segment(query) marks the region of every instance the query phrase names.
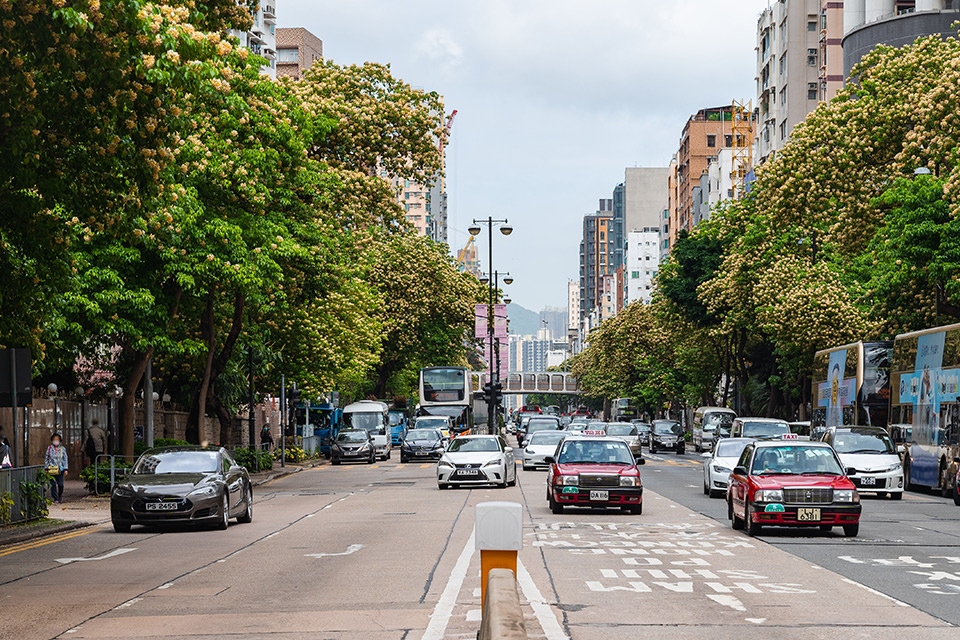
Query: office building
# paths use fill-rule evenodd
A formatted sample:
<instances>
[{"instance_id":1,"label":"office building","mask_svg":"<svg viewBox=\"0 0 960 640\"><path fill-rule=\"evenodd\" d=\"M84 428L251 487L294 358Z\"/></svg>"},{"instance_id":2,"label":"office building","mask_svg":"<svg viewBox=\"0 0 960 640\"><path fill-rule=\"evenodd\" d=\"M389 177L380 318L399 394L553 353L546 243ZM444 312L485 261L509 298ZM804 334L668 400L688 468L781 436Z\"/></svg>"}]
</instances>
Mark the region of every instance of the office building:
<instances>
[{"instance_id":1,"label":"office building","mask_svg":"<svg viewBox=\"0 0 960 640\"><path fill-rule=\"evenodd\" d=\"M309 69L313 64L323 58L323 45L321 40L305 28L297 27L293 28L276 28L276 42L277 52L276 73L277 77L290 77L294 80L301 79L305 70Z\"/></svg>"},{"instance_id":2,"label":"office building","mask_svg":"<svg viewBox=\"0 0 960 640\"><path fill-rule=\"evenodd\" d=\"M252 53L263 58L264 62L260 70L261 74L276 78L276 64L277 60L276 41L276 29L277 17L275 5L277 0L261 0L257 9L253 16L253 21L250 29L246 31L230 30L230 34L239 40L239 46L246 48Z\"/></svg>"},{"instance_id":3,"label":"office building","mask_svg":"<svg viewBox=\"0 0 960 640\"><path fill-rule=\"evenodd\" d=\"M654 279L658 271L660 256L659 244L660 236L658 227L648 227L638 231L632 231L627 234L625 257L626 261L625 270L625 303L629 304L638 301L650 303L654 285Z\"/></svg>"},{"instance_id":4,"label":"office building","mask_svg":"<svg viewBox=\"0 0 960 640\"><path fill-rule=\"evenodd\" d=\"M613 224L612 201L605 199L600 201L601 210L584 216L582 240L580 244L580 317L583 318L598 305L600 280L602 276L613 273L614 247L612 234Z\"/></svg>"},{"instance_id":5,"label":"office building","mask_svg":"<svg viewBox=\"0 0 960 640\"><path fill-rule=\"evenodd\" d=\"M845 0L843 7L843 73L847 76L862 57L876 46L881 44L894 47L900 47L913 43L917 38L930 35L938 35L944 38L957 37L957 30L950 26L960 18L960 3L955 0Z\"/></svg>"},{"instance_id":6,"label":"office building","mask_svg":"<svg viewBox=\"0 0 960 640\"><path fill-rule=\"evenodd\" d=\"M545 329L545 339L552 340L566 340L566 335L568 313L566 308L547 306L539 313L542 329Z\"/></svg>"}]
</instances>

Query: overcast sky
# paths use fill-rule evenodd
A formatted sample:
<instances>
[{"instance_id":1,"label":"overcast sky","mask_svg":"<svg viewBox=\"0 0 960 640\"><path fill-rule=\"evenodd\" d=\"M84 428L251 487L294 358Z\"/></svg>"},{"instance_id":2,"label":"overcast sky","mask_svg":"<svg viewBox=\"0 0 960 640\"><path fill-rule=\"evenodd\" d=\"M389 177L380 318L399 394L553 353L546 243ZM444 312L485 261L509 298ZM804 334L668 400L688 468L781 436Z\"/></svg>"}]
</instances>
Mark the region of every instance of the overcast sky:
<instances>
[{"instance_id":1,"label":"overcast sky","mask_svg":"<svg viewBox=\"0 0 960 640\"><path fill-rule=\"evenodd\" d=\"M454 251L466 242L471 219L482 217L508 218L516 230L510 237L494 237L494 267L516 277L508 291L516 303L537 311L545 305L566 306L566 279L578 277L578 252L583 215L596 210L599 198L609 198L628 166L666 166L676 149L683 125L694 111L754 97L756 19L767 0L278 0L278 26L306 28L323 40L324 57L343 65L373 61L391 64L394 75L417 87L442 93L448 110L458 110L447 155L450 243ZM481 266L487 270L486 234L481 235Z\"/></svg>"}]
</instances>

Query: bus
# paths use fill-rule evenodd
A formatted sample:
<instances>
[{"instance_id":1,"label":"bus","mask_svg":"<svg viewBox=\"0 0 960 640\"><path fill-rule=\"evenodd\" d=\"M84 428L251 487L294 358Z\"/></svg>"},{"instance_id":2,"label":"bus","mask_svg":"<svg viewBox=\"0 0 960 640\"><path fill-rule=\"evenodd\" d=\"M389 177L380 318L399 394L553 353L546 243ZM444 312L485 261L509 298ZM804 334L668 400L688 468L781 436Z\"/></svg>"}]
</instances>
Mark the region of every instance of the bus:
<instances>
[{"instance_id":1,"label":"bus","mask_svg":"<svg viewBox=\"0 0 960 640\"><path fill-rule=\"evenodd\" d=\"M612 406L612 421L627 422L639 417L639 411L631 398L618 398L613 401Z\"/></svg>"},{"instance_id":2,"label":"bus","mask_svg":"<svg viewBox=\"0 0 960 640\"><path fill-rule=\"evenodd\" d=\"M450 437L469 432L473 427L473 378L470 370L465 367L444 366L440 367L428 367L421 369L419 382L420 402L416 415L433 415L446 416L452 419L454 432Z\"/></svg>"},{"instance_id":3,"label":"bus","mask_svg":"<svg viewBox=\"0 0 960 640\"><path fill-rule=\"evenodd\" d=\"M958 401L958 376L960 372L960 323L947 326L897 335L894 342L892 374L891 423L905 432L904 473L906 488L915 485L941 490L948 497L954 489L957 464L953 461L960 453L960 405Z\"/></svg>"},{"instance_id":4,"label":"bus","mask_svg":"<svg viewBox=\"0 0 960 640\"><path fill-rule=\"evenodd\" d=\"M858 342L819 351L815 354L813 372L812 391L813 407L811 423L811 429L840 426L867 425L887 428L889 421L891 360L893 343L889 341Z\"/></svg>"}]
</instances>

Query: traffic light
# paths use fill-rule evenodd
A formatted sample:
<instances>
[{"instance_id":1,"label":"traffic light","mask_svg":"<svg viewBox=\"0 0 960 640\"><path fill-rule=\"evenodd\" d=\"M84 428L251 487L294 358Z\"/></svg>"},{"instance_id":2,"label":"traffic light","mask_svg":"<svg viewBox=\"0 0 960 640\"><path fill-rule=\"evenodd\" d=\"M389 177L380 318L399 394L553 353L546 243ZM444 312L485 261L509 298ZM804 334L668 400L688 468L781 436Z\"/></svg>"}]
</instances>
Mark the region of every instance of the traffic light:
<instances>
[{"instance_id":1,"label":"traffic light","mask_svg":"<svg viewBox=\"0 0 960 640\"><path fill-rule=\"evenodd\" d=\"M493 402L498 405L502 403L503 395L503 387L502 383L497 382L492 385L490 391Z\"/></svg>"},{"instance_id":2,"label":"traffic light","mask_svg":"<svg viewBox=\"0 0 960 640\"><path fill-rule=\"evenodd\" d=\"M489 382L483 385L482 391L480 395L481 400L485 402L489 402L491 398L491 394L493 385Z\"/></svg>"},{"instance_id":3,"label":"traffic light","mask_svg":"<svg viewBox=\"0 0 960 640\"><path fill-rule=\"evenodd\" d=\"M301 393L300 389L294 388L290 390L289 401L291 407L296 408L300 405L301 399Z\"/></svg>"}]
</instances>

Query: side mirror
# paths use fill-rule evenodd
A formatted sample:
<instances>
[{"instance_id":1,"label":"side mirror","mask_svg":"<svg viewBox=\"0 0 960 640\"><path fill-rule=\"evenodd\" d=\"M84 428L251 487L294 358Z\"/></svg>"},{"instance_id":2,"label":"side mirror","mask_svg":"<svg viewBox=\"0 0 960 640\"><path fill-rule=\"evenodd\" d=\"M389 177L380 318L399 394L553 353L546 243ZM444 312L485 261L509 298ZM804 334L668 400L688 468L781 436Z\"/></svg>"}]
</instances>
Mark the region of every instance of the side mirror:
<instances>
[{"instance_id":1,"label":"side mirror","mask_svg":"<svg viewBox=\"0 0 960 640\"><path fill-rule=\"evenodd\" d=\"M556 462L555 458L551 456L547 456L544 458L544 462L548 464L555 464Z\"/></svg>"},{"instance_id":2,"label":"side mirror","mask_svg":"<svg viewBox=\"0 0 960 640\"><path fill-rule=\"evenodd\" d=\"M705 452L701 454L701 457L706 458L710 458L712 457L712 453L710 452Z\"/></svg>"},{"instance_id":3,"label":"side mirror","mask_svg":"<svg viewBox=\"0 0 960 640\"><path fill-rule=\"evenodd\" d=\"M736 475L747 475L747 470L745 466L736 466L733 470L733 474Z\"/></svg>"},{"instance_id":4,"label":"side mirror","mask_svg":"<svg viewBox=\"0 0 960 640\"><path fill-rule=\"evenodd\" d=\"M856 469L852 467L849 467L845 469L845 474L848 476L857 474L856 473Z\"/></svg>"},{"instance_id":5,"label":"side mirror","mask_svg":"<svg viewBox=\"0 0 960 640\"><path fill-rule=\"evenodd\" d=\"M515 450L511 447L506 447L504 451L506 452L504 453L511 453Z\"/></svg>"},{"instance_id":6,"label":"side mirror","mask_svg":"<svg viewBox=\"0 0 960 640\"><path fill-rule=\"evenodd\" d=\"M956 463L960 463L960 457L954 457L953 462Z\"/></svg>"},{"instance_id":7,"label":"side mirror","mask_svg":"<svg viewBox=\"0 0 960 640\"><path fill-rule=\"evenodd\" d=\"M646 464L646 460L642 458L636 462L636 464L641 466Z\"/></svg>"}]
</instances>

